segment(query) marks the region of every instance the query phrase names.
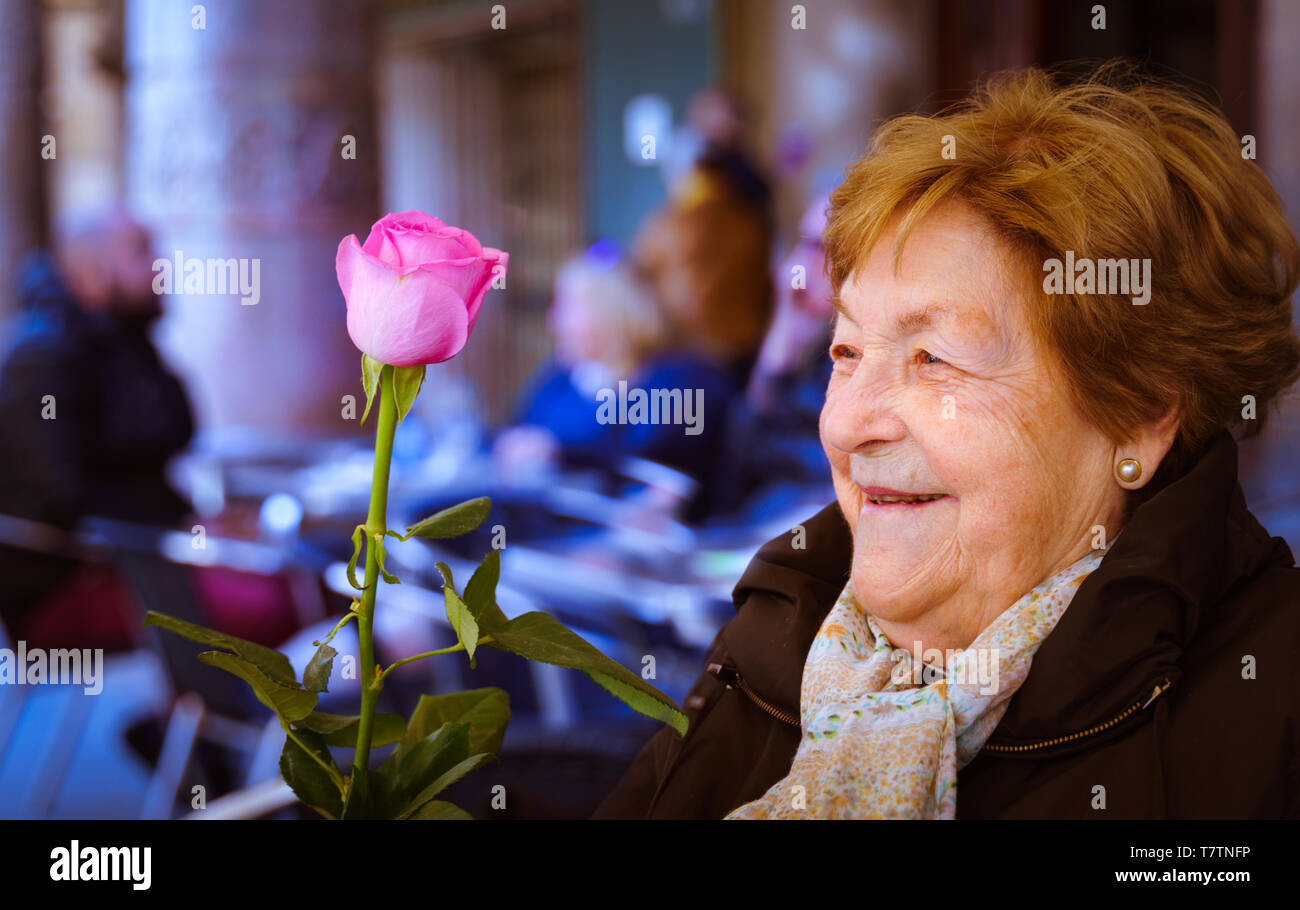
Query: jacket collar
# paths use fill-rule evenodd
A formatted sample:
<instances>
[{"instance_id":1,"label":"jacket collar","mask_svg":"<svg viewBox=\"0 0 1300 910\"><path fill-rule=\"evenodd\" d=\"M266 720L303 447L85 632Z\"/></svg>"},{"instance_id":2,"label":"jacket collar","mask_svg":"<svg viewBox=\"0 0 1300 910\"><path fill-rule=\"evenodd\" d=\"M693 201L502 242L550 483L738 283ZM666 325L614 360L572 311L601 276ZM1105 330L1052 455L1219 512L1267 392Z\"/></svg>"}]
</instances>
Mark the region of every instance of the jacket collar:
<instances>
[{"instance_id":1,"label":"jacket collar","mask_svg":"<svg viewBox=\"0 0 1300 910\"><path fill-rule=\"evenodd\" d=\"M1293 565L1291 550L1281 538L1271 538L1248 510L1237 478L1237 444L1225 430L1214 439L1190 469L1136 509L1099 566L1081 585L1065 614L1037 652L1029 674L989 742L1016 744L1057 737L1104 723L1126 709L1163 679L1176 684L1182 652L1227 594L1268 565ZM722 632L723 641L747 683L762 696L798 714L803 665L815 633L847 581L852 549L851 532L834 502L805 522L803 539L790 532L768 542L753 559L732 593L739 614Z\"/></svg>"},{"instance_id":2,"label":"jacket collar","mask_svg":"<svg viewBox=\"0 0 1300 910\"><path fill-rule=\"evenodd\" d=\"M1237 479L1238 448L1229 432L1221 431L1190 469L1134 511L1122 533L1114 540L1100 566L1081 585L1065 614L1037 652L1028 675L989 742L1012 744L1055 737L1102 724L1149 696L1162 679L1177 684L1181 656L1198 631L1211 623L1218 606L1233 590L1271 564L1290 565L1295 561L1282 538L1271 538L1249 511Z\"/></svg>"},{"instance_id":3,"label":"jacket collar","mask_svg":"<svg viewBox=\"0 0 1300 910\"><path fill-rule=\"evenodd\" d=\"M853 540L837 503L832 502L798 527L766 543L751 561L733 591L733 601L739 613L722 631L722 638L736 666L751 687L767 699L798 717L803 666L812 642L824 618L848 580Z\"/></svg>"}]
</instances>

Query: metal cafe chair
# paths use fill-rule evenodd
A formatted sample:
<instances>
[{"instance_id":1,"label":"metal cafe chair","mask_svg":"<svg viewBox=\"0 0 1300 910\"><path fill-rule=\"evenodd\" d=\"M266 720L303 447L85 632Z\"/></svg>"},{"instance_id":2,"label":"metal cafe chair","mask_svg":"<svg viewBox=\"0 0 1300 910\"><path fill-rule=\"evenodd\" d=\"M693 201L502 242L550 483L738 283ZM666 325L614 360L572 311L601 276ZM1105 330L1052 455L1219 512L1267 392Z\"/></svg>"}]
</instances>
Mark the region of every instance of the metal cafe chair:
<instances>
[{"instance_id":1,"label":"metal cafe chair","mask_svg":"<svg viewBox=\"0 0 1300 910\"><path fill-rule=\"evenodd\" d=\"M242 680L197 661L197 654L206 647L153 628L147 629L150 645L161 658L176 697L166 725L162 749L141 817L168 818L180 784L192 763L200 743L205 741L233 749L242 759L241 787L252 783L252 774L265 774L265 755L272 751L277 761L283 735L277 723L267 724L265 708L255 701ZM190 534L98 518L86 524L85 536L90 546L108 555L130 580L143 610L156 610L196 624L205 624L204 610L190 578L194 566L211 566L264 575L293 572L315 575L315 564L300 565L301 553L259 543L206 536L203 549L192 548ZM324 614L323 603L314 613Z\"/></svg>"},{"instance_id":2,"label":"metal cafe chair","mask_svg":"<svg viewBox=\"0 0 1300 910\"><path fill-rule=\"evenodd\" d=\"M54 685L35 693L24 686L0 686L0 773L10 794L4 814L19 817L44 817L53 810L66 783L77 749L81 746L97 703L86 697L82 691ZM0 543L21 552L66 558L70 561L95 558L76 535L49 525L14 516L0 515ZM138 650L110 656L103 666L105 676L151 675L157 672L156 657L148 651ZM16 643L0 623L0 648L14 650ZM19 754L20 748L35 748L34 752ZM150 708L142 702L142 711Z\"/></svg>"},{"instance_id":3,"label":"metal cafe chair","mask_svg":"<svg viewBox=\"0 0 1300 910\"><path fill-rule=\"evenodd\" d=\"M204 623L202 607L189 578L194 563L270 574L288 568L284 554L270 546L208 537L203 551L193 551L188 534L101 518L87 519L74 533L12 516L0 516L0 542L20 550L112 564L127 578L142 609L153 609L196 623ZM170 683L169 709L159 719L164 727L161 750L138 813L147 818L169 817L179 787L203 741L233 749L250 771L279 730L267 731L264 714L237 679L198 662L195 655L203 648L180 637L141 627L138 649L111 657L120 666L127 662L153 667L154 674ZM72 754L89 720L89 699L69 697L60 708L53 733L46 737L43 756L25 756L24 798L19 813L40 817L51 808L64 785ZM18 687L0 687L0 769L14 757L6 755L32 696ZM150 702L148 713L157 711Z\"/></svg>"}]
</instances>

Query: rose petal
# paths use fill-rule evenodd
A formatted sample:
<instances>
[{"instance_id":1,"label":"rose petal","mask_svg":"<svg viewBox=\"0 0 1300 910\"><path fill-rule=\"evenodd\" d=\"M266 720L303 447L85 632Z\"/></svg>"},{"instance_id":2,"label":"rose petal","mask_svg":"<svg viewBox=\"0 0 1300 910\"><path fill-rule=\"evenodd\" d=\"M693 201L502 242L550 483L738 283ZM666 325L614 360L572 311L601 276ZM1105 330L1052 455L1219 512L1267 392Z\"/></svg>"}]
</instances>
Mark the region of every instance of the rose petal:
<instances>
[{"instance_id":1,"label":"rose petal","mask_svg":"<svg viewBox=\"0 0 1300 910\"><path fill-rule=\"evenodd\" d=\"M484 250L484 274L479 286L466 295L469 330L471 333L477 320L482 303L487 293L491 288L495 276L496 268L499 264L503 276L506 272L509 257L507 253L487 246Z\"/></svg>"},{"instance_id":2,"label":"rose petal","mask_svg":"<svg viewBox=\"0 0 1300 910\"><path fill-rule=\"evenodd\" d=\"M391 227L400 225L411 229L432 232L448 228L440 219L417 210L408 210L402 212L386 214L378 223Z\"/></svg>"},{"instance_id":3,"label":"rose petal","mask_svg":"<svg viewBox=\"0 0 1300 910\"><path fill-rule=\"evenodd\" d=\"M453 233L404 230L398 228L393 233L393 238L401 253L403 264L425 264L453 260L480 258L481 248L475 243L471 245L472 235L457 229Z\"/></svg>"},{"instance_id":4,"label":"rose petal","mask_svg":"<svg viewBox=\"0 0 1300 910\"><path fill-rule=\"evenodd\" d=\"M336 273L340 287L346 301L350 301L350 290L352 285L356 262L361 250L360 245L355 234L346 236L341 240L336 253Z\"/></svg>"},{"instance_id":5,"label":"rose petal","mask_svg":"<svg viewBox=\"0 0 1300 910\"><path fill-rule=\"evenodd\" d=\"M382 219L373 225L371 231L362 247L365 252L378 258L382 261L395 266L401 266L403 262L400 251L395 243L390 226Z\"/></svg>"},{"instance_id":6,"label":"rose petal","mask_svg":"<svg viewBox=\"0 0 1300 910\"><path fill-rule=\"evenodd\" d=\"M379 310L370 335L371 356L382 362L398 366L438 363L455 356L464 346L469 336L469 327L463 302L449 289L418 274L396 278L388 295L387 304Z\"/></svg>"},{"instance_id":7,"label":"rose petal","mask_svg":"<svg viewBox=\"0 0 1300 910\"><path fill-rule=\"evenodd\" d=\"M467 306L482 281L482 273L485 269L484 260L476 258L427 262L420 266L420 271L452 288Z\"/></svg>"}]
</instances>

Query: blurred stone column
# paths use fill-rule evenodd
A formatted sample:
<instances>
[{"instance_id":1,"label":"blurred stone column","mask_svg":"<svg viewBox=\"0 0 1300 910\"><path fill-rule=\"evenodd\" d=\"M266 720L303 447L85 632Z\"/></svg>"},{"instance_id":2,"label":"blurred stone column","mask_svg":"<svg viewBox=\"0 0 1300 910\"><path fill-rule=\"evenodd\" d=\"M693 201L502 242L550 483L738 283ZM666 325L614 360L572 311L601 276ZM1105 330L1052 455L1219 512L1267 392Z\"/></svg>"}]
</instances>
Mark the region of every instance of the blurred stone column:
<instances>
[{"instance_id":1,"label":"blurred stone column","mask_svg":"<svg viewBox=\"0 0 1300 910\"><path fill-rule=\"evenodd\" d=\"M39 5L28 0L0 0L0 128L5 138L6 156L0 174L0 320L13 313L17 305L17 266L23 254L43 240L43 219L41 137L38 103L40 84L40 56Z\"/></svg>"},{"instance_id":2,"label":"blurred stone column","mask_svg":"<svg viewBox=\"0 0 1300 910\"><path fill-rule=\"evenodd\" d=\"M1300 117L1300 68L1296 60L1296 50L1300 45L1300 5L1292 0L1262 0L1259 11L1259 52L1257 77L1260 93L1258 104L1258 161L1269 176L1281 198L1293 232L1300 234ZM1296 555L1300 558L1300 472L1295 464L1300 447L1300 388L1293 387L1261 436L1243 443L1241 450L1241 481L1251 508L1270 533L1285 537ZM1300 307L1293 309L1293 317L1300 324Z\"/></svg>"},{"instance_id":3,"label":"blurred stone column","mask_svg":"<svg viewBox=\"0 0 1300 910\"><path fill-rule=\"evenodd\" d=\"M167 357L186 378L203 429L219 440L240 428L280 431L285 435L330 435L355 431L357 422L340 418L342 395L359 395L360 355L347 339L344 302L335 278L334 257L340 238L354 232L363 240L377 214L377 154L371 98L370 7L366 0L230 0L196 5L165 0L129 0L126 13L127 139L124 157L130 200L155 229L159 257L260 259L260 301L244 306L238 294L173 295L158 335ZM355 136L355 160L343 158L344 136Z\"/></svg>"},{"instance_id":4,"label":"blurred stone column","mask_svg":"<svg viewBox=\"0 0 1300 910\"><path fill-rule=\"evenodd\" d=\"M1256 80L1260 93L1257 109L1260 117L1259 131L1266 146L1259 154L1260 162L1269 175L1282 198L1292 227L1300 230L1300 67L1297 63L1296 51L1300 44L1300 6L1291 0L1263 0L1259 15L1259 34L1260 50Z\"/></svg>"}]
</instances>

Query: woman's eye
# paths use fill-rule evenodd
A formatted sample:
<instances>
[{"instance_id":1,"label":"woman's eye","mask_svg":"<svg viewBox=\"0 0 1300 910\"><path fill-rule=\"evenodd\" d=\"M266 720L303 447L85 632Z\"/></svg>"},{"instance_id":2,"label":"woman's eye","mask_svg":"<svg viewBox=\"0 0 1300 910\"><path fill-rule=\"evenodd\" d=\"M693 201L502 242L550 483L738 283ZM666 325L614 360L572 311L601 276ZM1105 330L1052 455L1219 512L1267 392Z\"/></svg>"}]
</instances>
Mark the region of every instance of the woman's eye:
<instances>
[{"instance_id":1,"label":"woman's eye","mask_svg":"<svg viewBox=\"0 0 1300 910\"><path fill-rule=\"evenodd\" d=\"M832 346L830 353L831 359L836 362L846 359L853 359L856 355L852 348L843 344Z\"/></svg>"},{"instance_id":2,"label":"woman's eye","mask_svg":"<svg viewBox=\"0 0 1300 910\"><path fill-rule=\"evenodd\" d=\"M924 364L937 364L944 363L944 361L926 351L921 351L920 354L921 362Z\"/></svg>"}]
</instances>

